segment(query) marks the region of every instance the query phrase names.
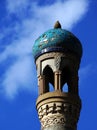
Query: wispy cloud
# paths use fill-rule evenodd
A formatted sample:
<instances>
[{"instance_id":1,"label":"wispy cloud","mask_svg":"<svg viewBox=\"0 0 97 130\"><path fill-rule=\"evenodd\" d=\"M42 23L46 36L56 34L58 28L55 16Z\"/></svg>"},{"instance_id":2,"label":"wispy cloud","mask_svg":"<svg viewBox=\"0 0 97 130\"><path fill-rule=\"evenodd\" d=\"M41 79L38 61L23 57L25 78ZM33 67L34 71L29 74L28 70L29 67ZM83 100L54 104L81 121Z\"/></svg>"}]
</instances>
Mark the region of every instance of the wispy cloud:
<instances>
[{"instance_id":1,"label":"wispy cloud","mask_svg":"<svg viewBox=\"0 0 97 130\"><path fill-rule=\"evenodd\" d=\"M10 17L12 13L13 13L19 17L17 21L12 21L15 22L14 27L16 30L15 29L13 33L18 36L14 38L13 38L11 42L11 44L6 46L4 51L0 54L1 55L0 64L5 63L6 64L7 59L11 57L16 58L14 62L8 66L3 76L2 84L4 95L5 93L8 97L13 98L17 93L20 88L29 90L34 89L32 84L36 82L35 86L37 86L36 77L35 74L35 66L33 65L33 61L31 53L32 53L32 46L34 42L35 39L42 33L48 29L53 27L51 27L57 19L58 20L62 23L64 29L65 28L71 30L78 21L81 20L88 10L88 4L89 4L88 0L70 0L62 2L61 1L57 1L53 4L44 6L40 6L36 3L30 3L29 0L20 1L20 0L14 1L16 0L7 0L7 3L8 17ZM26 16L21 19L22 15L28 8L30 14L30 18ZM9 31L13 27L8 27ZM18 21L20 18L21 20L21 21L22 22Z\"/></svg>"},{"instance_id":2,"label":"wispy cloud","mask_svg":"<svg viewBox=\"0 0 97 130\"><path fill-rule=\"evenodd\" d=\"M28 56L24 56L26 57L19 58L15 63L16 64L14 64L8 68L7 72L6 70L5 79L3 83L5 93L6 91L7 96L10 96L12 99L14 95L18 93L16 92L23 87L24 89L31 90L32 86L34 91L35 90L35 86L36 86L35 82L32 83L33 80L32 79L35 75L36 74L31 72L35 71L33 69L32 58ZM33 83L33 87L32 85Z\"/></svg>"},{"instance_id":3,"label":"wispy cloud","mask_svg":"<svg viewBox=\"0 0 97 130\"><path fill-rule=\"evenodd\" d=\"M8 0L6 1L7 7L7 11L10 13L17 13L27 8L27 7L29 3L28 2L30 1L26 0Z\"/></svg>"},{"instance_id":4,"label":"wispy cloud","mask_svg":"<svg viewBox=\"0 0 97 130\"><path fill-rule=\"evenodd\" d=\"M88 80L90 76L94 75L97 71L97 66L96 65L91 63L92 64L89 64L83 67L79 70L79 77L80 77L79 81L80 85L82 86L84 85L81 85L81 84L86 83L84 81L88 82L87 81L87 78Z\"/></svg>"},{"instance_id":5,"label":"wispy cloud","mask_svg":"<svg viewBox=\"0 0 97 130\"><path fill-rule=\"evenodd\" d=\"M57 18L61 23L62 23L63 27L67 29L71 29L74 25L75 24L81 19L83 15L87 12L88 8L88 1L86 0L67 0L69 1L59 2L59 1L54 4L50 6L40 7L39 6L37 10L37 4L34 8L36 9L34 10L37 15L36 14L36 18L51 25L53 25L53 24Z\"/></svg>"}]
</instances>

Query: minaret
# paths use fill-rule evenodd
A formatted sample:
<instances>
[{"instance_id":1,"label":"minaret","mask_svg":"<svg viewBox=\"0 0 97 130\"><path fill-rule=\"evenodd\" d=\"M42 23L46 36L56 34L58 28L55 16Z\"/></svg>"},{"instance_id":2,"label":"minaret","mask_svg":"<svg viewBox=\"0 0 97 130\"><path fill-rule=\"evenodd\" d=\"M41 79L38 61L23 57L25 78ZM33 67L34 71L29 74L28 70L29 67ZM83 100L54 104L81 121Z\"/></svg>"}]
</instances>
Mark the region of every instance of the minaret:
<instances>
[{"instance_id":1,"label":"minaret","mask_svg":"<svg viewBox=\"0 0 97 130\"><path fill-rule=\"evenodd\" d=\"M79 118L81 107L81 100L79 96L78 81L78 72L81 59L82 55L82 47L80 41L70 32L66 30L62 29L60 23L57 21L54 27L54 29L51 29L44 33L36 40L34 45L33 46L33 55L34 55L37 72L38 84L39 96L36 103L36 107L38 112L39 119L41 123L41 130L77 130L77 123ZM52 84L54 89L53 91L50 91L50 84ZM69 91L64 91L65 84L67 84L68 90Z\"/></svg>"}]
</instances>

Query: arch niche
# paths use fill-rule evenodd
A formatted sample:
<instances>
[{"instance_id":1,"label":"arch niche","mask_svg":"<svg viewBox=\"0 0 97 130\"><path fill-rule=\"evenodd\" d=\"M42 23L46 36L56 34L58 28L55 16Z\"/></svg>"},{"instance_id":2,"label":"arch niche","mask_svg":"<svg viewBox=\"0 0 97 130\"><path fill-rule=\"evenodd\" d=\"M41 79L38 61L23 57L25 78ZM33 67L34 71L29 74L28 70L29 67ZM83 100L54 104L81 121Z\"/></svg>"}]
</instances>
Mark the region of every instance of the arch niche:
<instances>
[{"instance_id":1,"label":"arch niche","mask_svg":"<svg viewBox=\"0 0 97 130\"><path fill-rule=\"evenodd\" d=\"M52 68L48 65L44 68L43 73L43 75L45 83L44 88L44 93L49 92L54 90L54 74Z\"/></svg>"}]
</instances>

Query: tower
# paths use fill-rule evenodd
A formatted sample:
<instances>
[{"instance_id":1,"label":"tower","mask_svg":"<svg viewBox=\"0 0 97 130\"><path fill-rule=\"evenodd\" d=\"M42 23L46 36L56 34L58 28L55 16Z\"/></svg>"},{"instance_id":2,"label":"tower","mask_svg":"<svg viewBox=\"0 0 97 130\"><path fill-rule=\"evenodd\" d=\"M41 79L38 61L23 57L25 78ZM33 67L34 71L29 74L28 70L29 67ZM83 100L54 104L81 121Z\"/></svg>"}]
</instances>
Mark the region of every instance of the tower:
<instances>
[{"instance_id":1,"label":"tower","mask_svg":"<svg viewBox=\"0 0 97 130\"><path fill-rule=\"evenodd\" d=\"M36 40L34 45L33 46L33 55L34 55L37 72L38 84L39 96L36 103L36 107L38 112L39 119L41 123L41 130L77 130L77 123L79 118L81 107L81 100L79 96L78 83L78 72L81 59L82 55L82 47L80 41L70 32L66 30L62 29L60 23L57 21L54 27L54 29L51 29L44 33ZM50 85L51 83L54 89L53 91L50 91ZM64 91L65 84L67 84L68 89L66 90L68 91Z\"/></svg>"}]
</instances>

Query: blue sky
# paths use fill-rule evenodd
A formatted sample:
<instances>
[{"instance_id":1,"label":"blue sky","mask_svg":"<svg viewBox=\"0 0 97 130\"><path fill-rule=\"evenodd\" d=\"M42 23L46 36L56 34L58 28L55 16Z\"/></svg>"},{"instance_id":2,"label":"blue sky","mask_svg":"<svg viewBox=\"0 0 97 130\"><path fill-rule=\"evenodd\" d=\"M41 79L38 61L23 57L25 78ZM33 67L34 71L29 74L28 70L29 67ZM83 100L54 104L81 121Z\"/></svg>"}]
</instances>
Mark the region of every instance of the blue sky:
<instances>
[{"instance_id":1,"label":"blue sky","mask_svg":"<svg viewBox=\"0 0 97 130\"><path fill-rule=\"evenodd\" d=\"M97 130L97 86L96 88L97 80L97 39L97 0L44 0L46 1L38 0L1 0L0 3L0 130L33 130L40 130L40 125L37 114L35 106L35 102L37 98L38 94L36 72L35 66L32 54L32 47L36 38L40 35L45 31L53 27L54 24L58 19L62 25L62 28L66 29L70 31L76 35L80 40L83 46L83 55L81 64L79 72L79 86L80 96L82 100L82 107L80 119L78 125L78 130Z\"/></svg>"}]
</instances>

